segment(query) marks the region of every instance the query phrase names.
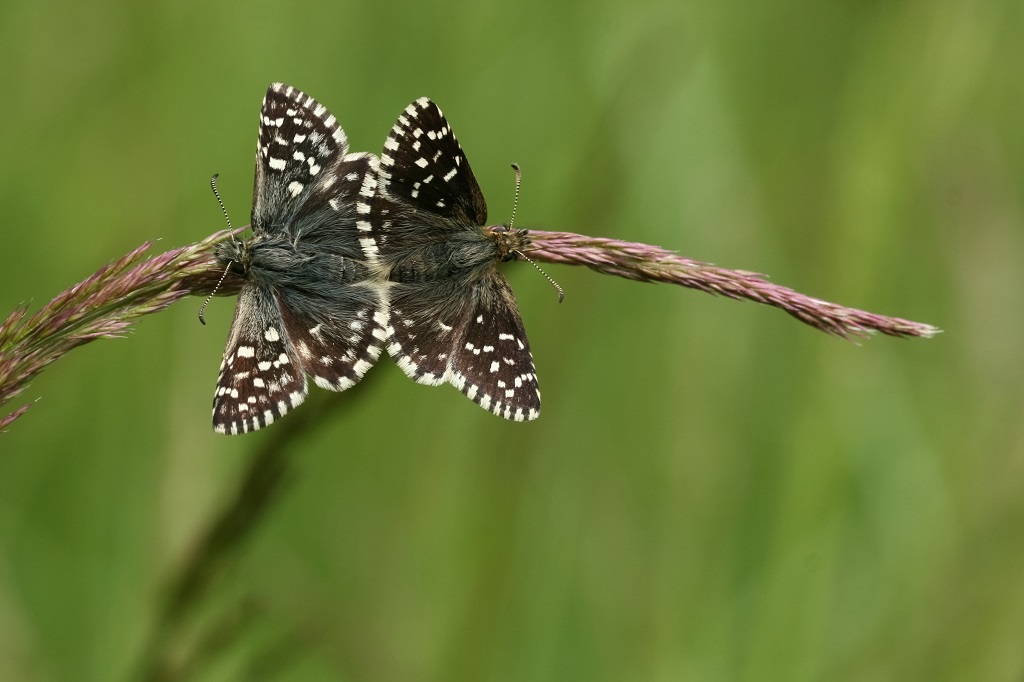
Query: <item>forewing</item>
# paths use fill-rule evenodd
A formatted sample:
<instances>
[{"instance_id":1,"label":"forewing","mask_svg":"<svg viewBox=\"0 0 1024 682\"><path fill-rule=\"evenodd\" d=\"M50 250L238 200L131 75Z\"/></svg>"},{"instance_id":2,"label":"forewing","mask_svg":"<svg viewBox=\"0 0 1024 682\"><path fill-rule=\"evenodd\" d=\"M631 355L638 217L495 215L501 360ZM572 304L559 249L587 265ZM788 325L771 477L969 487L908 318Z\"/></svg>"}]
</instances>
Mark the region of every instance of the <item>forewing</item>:
<instances>
[{"instance_id":1,"label":"forewing","mask_svg":"<svg viewBox=\"0 0 1024 682\"><path fill-rule=\"evenodd\" d=\"M252 228L255 233L273 234L287 228L305 202L321 188L337 181L337 168L348 150L348 142L344 132L333 115L313 98L288 85L275 82L267 91L261 110L253 197Z\"/></svg>"},{"instance_id":2,"label":"forewing","mask_svg":"<svg viewBox=\"0 0 1024 682\"><path fill-rule=\"evenodd\" d=\"M505 278L495 270L471 286L460 299L435 284L429 286L403 284L392 290L388 352L407 375L421 383L435 385L448 381L480 406L503 418L518 421L532 420L539 416L540 397L534 365L524 327L510 286ZM443 286L454 286L465 282L447 282Z\"/></svg>"},{"instance_id":3,"label":"forewing","mask_svg":"<svg viewBox=\"0 0 1024 682\"><path fill-rule=\"evenodd\" d=\"M369 197L373 196L372 208L373 216L367 231L374 247L386 255L389 251L407 249L414 244L435 240L446 233L484 225L487 217L486 202L465 156L447 121L438 107L427 98L421 98L408 106L399 117L388 136L380 158L378 174L371 178L365 194L365 208L370 211L371 203Z\"/></svg>"},{"instance_id":4,"label":"forewing","mask_svg":"<svg viewBox=\"0 0 1024 682\"><path fill-rule=\"evenodd\" d=\"M485 200L464 153L441 110L429 98L420 98L408 106L399 117L387 139L381 159L382 192L407 204L468 225L484 225L487 217Z\"/></svg>"},{"instance_id":5,"label":"forewing","mask_svg":"<svg viewBox=\"0 0 1024 682\"><path fill-rule=\"evenodd\" d=\"M257 430L274 422L303 402L307 392L306 381L286 334L276 301L269 289L246 283L239 294L235 315L218 378L213 407L214 430L220 433L235 434Z\"/></svg>"},{"instance_id":6,"label":"forewing","mask_svg":"<svg viewBox=\"0 0 1024 682\"><path fill-rule=\"evenodd\" d=\"M293 241L303 247L314 247L318 254L338 255L351 259L365 260L365 255L361 246L358 225L365 215L359 213L357 204L368 174L376 172L376 157L367 153L353 153L345 156L332 168L330 179L317 185L307 199L297 210L293 217L291 230Z\"/></svg>"}]
</instances>

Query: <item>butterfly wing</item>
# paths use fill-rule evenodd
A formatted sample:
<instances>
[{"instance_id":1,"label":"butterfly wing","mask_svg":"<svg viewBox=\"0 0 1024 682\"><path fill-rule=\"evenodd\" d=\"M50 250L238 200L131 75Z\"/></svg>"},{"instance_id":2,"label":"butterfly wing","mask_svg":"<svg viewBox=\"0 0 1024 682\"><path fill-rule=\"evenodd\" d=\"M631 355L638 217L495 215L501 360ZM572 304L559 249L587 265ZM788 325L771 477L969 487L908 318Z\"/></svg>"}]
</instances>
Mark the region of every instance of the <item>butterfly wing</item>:
<instances>
[{"instance_id":1,"label":"butterfly wing","mask_svg":"<svg viewBox=\"0 0 1024 682\"><path fill-rule=\"evenodd\" d=\"M533 420L539 416L541 402L535 367L526 334L511 287L505 278L495 270L492 275L477 284L475 290L475 306L466 318L462 338L453 350L450 382L477 404L499 416L516 421Z\"/></svg>"},{"instance_id":2,"label":"butterfly wing","mask_svg":"<svg viewBox=\"0 0 1024 682\"><path fill-rule=\"evenodd\" d=\"M299 366L281 320L277 302L267 288L247 283L240 291L234 319L218 377L213 406L213 428L217 433L236 434L257 430L274 422L303 402L307 393L306 379Z\"/></svg>"},{"instance_id":3,"label":"butterfly wing","mask_svg":"<svg viewBox=\"0 0 1024 682\"><path fill-rule=\"evenodd\" d=\"M402 202L425 209L450 221L453 228L485 225L487 218L486 202L464 153L441 110L429 98L420 98L406 108L393 127L381 156L381 193Z\"/></svg>"},{"instance_id":4,"label":"butterfly wing","mask_svg":"<svg viewBox=\"0 0 1024 682\"><path fill-rule=\"evenodd\" d=\"M399 117L386 140L376 173L368 177L363 207L372 217L360 226L364 249L370 259L379 258L387 264L422 247L444 242L454 233L485 224L487 217L486 202L463 151L439 108L427 98L421 98L408 106Z\"/></svg>"},{"instance_id":5,"label":"butterfly wing","mask_svg":"<svg viewBox=\"0 0 1024 682\"><path fill-rule=\"evenodd\" d=\"M318 196L323 203L324 193L337 179L337 168L349 150L347 137L335 118L326 108L311 97L288 85L276 82L266 91L261 110L254 184L252 227L255 234L273 234L291 227L298 212L311 197Z\"/></svg>"},{"instance_id":6,"label":"butterfly wing","mask_svg":"<svg viewBox=\"0 0 1024 682\"><path fill-rule=\"evenodd\" d=\"M534 364L526 334L511 288L503 275L495 270L469 286L460 281L449 281L440 286L436 283L408 283L396 285L391 291L389 336L387 350L406 374L418 382L429 385L452 384L480 406L503 418L517 421L532 420L539 416L540 396Z\"/></svg>"}]
</instances>

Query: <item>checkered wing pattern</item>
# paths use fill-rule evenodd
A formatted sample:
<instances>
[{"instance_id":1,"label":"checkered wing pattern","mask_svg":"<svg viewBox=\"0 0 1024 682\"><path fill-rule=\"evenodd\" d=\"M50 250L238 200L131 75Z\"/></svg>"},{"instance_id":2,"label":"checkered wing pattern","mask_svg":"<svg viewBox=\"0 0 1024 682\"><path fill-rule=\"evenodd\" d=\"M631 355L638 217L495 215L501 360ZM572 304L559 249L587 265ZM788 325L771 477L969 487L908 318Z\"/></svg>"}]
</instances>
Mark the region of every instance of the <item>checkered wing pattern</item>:
<instances>
[{"instance_id":1,"label":"checkered wing pattern","mask_svg":"<svg viewBox=\"0 0 1024 682\"><path fill-rule=\"evenodd\" d=\"M246 286L240 292L231 331L217 381L213 409L214 429L220 433L235 434L253 431L269 425L303 402L307 394L306 378L298 365L280 318L279 307L266 287Z\"/></svg>"},{"instance_id":2,"label":"checkered wing pattern","mask_svg":"<svg viewBox=\"0 0 1024 682\"><path fill-rule=\"evenodd\" d=\"M268 89L261 109L253 199L252 224L254 233L273 233L292 225L297 212L314 195L329 190L337 179L337 168L342 162L348 149L347 137L333 115L311 97L290 86L278 83Z\"/></svg>"}]
</instances>

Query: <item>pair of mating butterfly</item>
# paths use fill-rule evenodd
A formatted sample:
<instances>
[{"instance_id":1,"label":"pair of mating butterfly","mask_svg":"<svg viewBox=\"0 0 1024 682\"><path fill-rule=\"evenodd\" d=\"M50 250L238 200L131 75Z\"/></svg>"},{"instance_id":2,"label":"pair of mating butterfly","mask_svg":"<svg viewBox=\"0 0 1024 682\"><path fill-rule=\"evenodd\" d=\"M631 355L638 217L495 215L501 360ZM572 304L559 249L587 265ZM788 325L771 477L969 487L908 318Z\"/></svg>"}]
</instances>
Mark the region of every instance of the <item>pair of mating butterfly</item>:
<instances>
[{"instance_id":1,"label":"pair of mating butterfly","mask_svg":"<svg viewBox=\"0 0 1024 682\"><path fill-rule=\"evenodd\" d=\"M478 405L508 420L533 420L539 415L540 399L533 360L511 288L495 265L513 258L527 245L526 231L500 226L486 227L486 203L468 163L442 112L428 98L419 99L404 110L388 137L380 158L368 153L349 153L346 134L325 107L293 87L274 83L263 100L259 129L250 240L224 242L217 252L222 264L245 277L220 370L213 408L214 430L232 434L257 430L277 420L306 399L307 375L322 388L341 392L357 383L385 349L410 378L427 385L453 384Z\"/></svg>"}]
</instances>

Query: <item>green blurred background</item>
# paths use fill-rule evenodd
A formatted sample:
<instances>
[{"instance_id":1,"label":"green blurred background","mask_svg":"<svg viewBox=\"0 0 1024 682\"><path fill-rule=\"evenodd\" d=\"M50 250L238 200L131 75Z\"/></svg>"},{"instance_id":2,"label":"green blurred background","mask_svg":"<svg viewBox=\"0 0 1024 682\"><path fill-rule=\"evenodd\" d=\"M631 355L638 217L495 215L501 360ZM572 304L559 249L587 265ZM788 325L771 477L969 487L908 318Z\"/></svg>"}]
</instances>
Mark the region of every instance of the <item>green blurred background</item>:
<instances>
[{"instance_id":1,"label":"green blurred background","mask_svg":"<svg viewBox=\"0 0 1024 682\"><path fill-rule=\"evenodd\" d=\"M548 269L567 291L564 305L528 264L507 267L529 333L546 402L539 422L512 425L487 414L450 388L418 387L385 358L343 411L294 445L290 486L233 560L209 610L245 602L242 633L186 678L201 680L1021 680L1024 675L1024 309L1024 78L1024 6L1018 1L678 2L359 3L51 2L9 0L0 7L0 55L4 76L0 124L0 312L48 298L144 241L160 238L157 251L197 241L224 226L207 184L213 171L236 224L248 221L258 108L268 83L282 79L315 96L341 120L354 149L378 152L401 108L427 94L447 112L499 223L511 214L514 160L525 169L520 225L654 243L721 266L755 270L816 297L939 325L946 332L934 340L841 342L804 326L777 310L555 266ZM128 339L90 344L53 364L12 407L41 398L0 440L0 680L116 680L133 678L165 591L211 518L229 502L254 451L272 431L234 439L211 433L209 404L235 300L221 297L198 325L196 298L140 321Z\"/></svg>"}]
</instances>

